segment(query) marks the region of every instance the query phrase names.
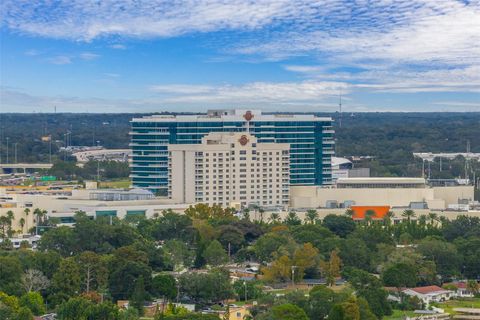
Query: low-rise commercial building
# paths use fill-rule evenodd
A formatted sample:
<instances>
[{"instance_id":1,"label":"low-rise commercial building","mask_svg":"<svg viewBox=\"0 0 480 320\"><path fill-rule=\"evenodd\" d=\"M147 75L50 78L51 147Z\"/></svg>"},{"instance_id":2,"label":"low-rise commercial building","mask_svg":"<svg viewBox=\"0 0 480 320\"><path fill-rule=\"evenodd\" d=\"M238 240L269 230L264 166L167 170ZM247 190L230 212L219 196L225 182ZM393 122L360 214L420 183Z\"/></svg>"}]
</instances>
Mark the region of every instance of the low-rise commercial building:
<instances>
[{"instance_id":1,"label":"low-rise commercial building","mask_svg":"<svg viewBox=\"0 0 480 320\"><path fill-rule=\"evenodd\" d=\"M256 137L250 134L229 132L230 133L211 133L202 138L202 144L172 144L168 146L169 160L169 196L174 202L183 203L206 203L210 205L217 204L227 208L234 203L239 203L243 206L254 204L261 206L287 206L289 202L289 144L283 143L259 143Z\"/></svg>"},{"instance_id":2,"label":"low-rise commercial building","mask_svg":"<svg viewBox=\"0 0 480 320\"><path fill-rule=\"evenodd\" d=\"M290 206L293 208L344 208L353 205L382 206L387 205L391 207L410 208L413 203L418 208L420 202L426 205L421 208L437 210L446 210L450 205L468 201L473 201L474 197L474 186L450 186L434 187L428 186L424 178L339 178L337 182L336 186L328 187L306 186L292 186L290 189Z\"/></svg>"}]
</instances>

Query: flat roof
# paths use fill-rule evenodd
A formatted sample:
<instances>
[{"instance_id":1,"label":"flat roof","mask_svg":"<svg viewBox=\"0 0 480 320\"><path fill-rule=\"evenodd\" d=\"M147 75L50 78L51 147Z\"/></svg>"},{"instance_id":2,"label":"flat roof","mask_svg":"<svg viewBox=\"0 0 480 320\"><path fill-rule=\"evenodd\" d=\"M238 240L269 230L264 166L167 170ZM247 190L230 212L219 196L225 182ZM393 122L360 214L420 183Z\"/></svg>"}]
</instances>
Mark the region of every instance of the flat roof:
<instances>
[{"instance_id":1,"label":"flat roof","mask_svg":"<svg viewBox=\"0 0 480 320\"><path fill-rule=\"evenodd\" d=\"M244 114L250 110L238 109L232 110L218 110L219 113L212 114L210 110L208 114L180 115L155 115L145 116L141 118L133 118L130 122L173 122L171 121L180 122L226 122L245 121ZM252 110L253 117L251 121L253 122L258 121L284 121L288 120L295 121L333 121L332 117L318 117L312 114L263 114L258 110Z\"/></svg>"},{"instance_id":2,"label":"flat roof","mask_svg":"<svg viewBox=\"0 0 480 320\"><path fill-rule=\"evenodd\" d=\"M361 177L357 178L337 178L337 184L394 184L425 184L426 182L425 178L403 177Z\"/></svg>"}]
</instances>

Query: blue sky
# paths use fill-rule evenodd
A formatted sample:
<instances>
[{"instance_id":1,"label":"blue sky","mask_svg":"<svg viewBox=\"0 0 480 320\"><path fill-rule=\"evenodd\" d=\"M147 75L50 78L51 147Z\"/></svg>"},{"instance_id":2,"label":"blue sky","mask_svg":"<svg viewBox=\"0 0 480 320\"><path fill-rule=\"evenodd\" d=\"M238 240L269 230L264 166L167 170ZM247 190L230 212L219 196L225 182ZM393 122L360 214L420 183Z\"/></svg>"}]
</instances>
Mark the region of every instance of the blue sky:
<instances>
[{"instance_id":1,"label":"blue sky","mask_svg":"<svg viewBox=\"0 0 480 320\"><path fill-rule=\"evenodd\" d=\"M258 108L268 111L336 111L341 93L344 111L480 111L480 0L434 0L240 0L181 1L88 1L84 0L52 1L3 0L0 5L1 58L0 65L0 112L52 112L54 107L63 112L110 112L203 111L209 108L239 107Z\"/></svg>"}]
</instances>

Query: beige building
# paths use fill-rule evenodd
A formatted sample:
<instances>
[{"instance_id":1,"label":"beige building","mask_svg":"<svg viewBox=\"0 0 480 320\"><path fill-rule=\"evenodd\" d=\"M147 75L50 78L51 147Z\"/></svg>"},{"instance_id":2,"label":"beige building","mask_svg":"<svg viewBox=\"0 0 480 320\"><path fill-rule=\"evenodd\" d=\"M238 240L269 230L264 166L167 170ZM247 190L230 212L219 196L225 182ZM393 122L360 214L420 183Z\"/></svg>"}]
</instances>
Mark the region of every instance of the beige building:
<instances>
[{"instance_id":1,"label":"beige building","mask_svg":"<svg viewBox=\"0 0 480 320\"><path fill-rule=\"evenodd\" d=\"M174 202L183 203L206 203L210 205L217 204L227 207L239 202L243 207L253 203L262 206L286 206L289 202L289 144L273 143L257 143L257 138L247 133L237 132L239 133L211 133L204 137L200 144L172 144L168 145L169 157L169 195Z\"/></svg>"},{"instance_id":2,"label":"beige building","mask_svg":"<svg viewBox=\"0 0 480 320\"><path fill-rule=\"evenodd\" d=\"M303 186L291 186L290 201L291 208L306 208L347 207L350 205L368 205L375 206L388 205L392 207L400 207L405 208L409 207L413 204L420 204L424 203L428 209L437 210L444 210L463 201L473 201L474 197L474 186L460 186L432 187L428 186L423 178L342 178L337 180L337 185L333 187Z\"/></svg>"}]
</instances>

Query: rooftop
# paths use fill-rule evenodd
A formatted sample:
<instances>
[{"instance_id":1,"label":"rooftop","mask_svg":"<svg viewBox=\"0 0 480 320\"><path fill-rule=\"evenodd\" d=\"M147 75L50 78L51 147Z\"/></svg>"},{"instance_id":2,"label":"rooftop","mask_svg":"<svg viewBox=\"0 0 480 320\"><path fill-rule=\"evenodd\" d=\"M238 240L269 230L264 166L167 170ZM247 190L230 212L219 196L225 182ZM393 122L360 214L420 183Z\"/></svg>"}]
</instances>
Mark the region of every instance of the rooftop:
<instances>
[{"instance_id":1,"label":"rooftop","mask_svg":"<svg viewBox=\"0 0 480 320\"><path fill-rule=\"evenodd\" d=\"M434 285L432 286L427 286L412 288L407 289L407 290L411 290L421 294L425 294L444 293L451 292L448 290L446 290L438 286Z\"/></svg>"},{"instance_id":2,"label":"rooftop","mask_svg":"<svg viewBox=\"0 0 480 320\"><path fill-rule=\"evenodd\" d=\"M235 109L230 110L209 110L207 114L181 115L152 115L139 118L133 118L131 122L170 122L174 121L179 122L213 122L236 121L245 121L245 117L248 112L251 116L251 121L253 122L257 120L266 121L284 121L288 120L301 121L332 121L332 118L328 117L317 117L311 114L264 114L259 110Z\"/></svg>"}]
</instances>

